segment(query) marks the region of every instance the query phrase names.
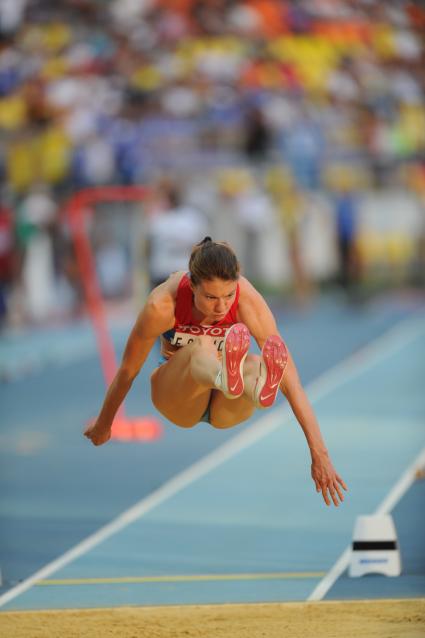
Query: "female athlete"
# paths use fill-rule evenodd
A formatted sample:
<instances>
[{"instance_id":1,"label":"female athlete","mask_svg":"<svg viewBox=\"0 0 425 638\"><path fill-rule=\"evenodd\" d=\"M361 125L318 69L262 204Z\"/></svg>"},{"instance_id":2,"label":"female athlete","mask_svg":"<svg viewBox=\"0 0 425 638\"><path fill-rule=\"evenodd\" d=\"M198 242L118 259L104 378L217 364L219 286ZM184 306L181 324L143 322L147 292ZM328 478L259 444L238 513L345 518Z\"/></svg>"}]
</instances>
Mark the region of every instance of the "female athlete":
<instances>
[{"instance_id":1,"label":"female athlete","mask_svg":"<svg viewBox=\"0 0 425 638\"><path fill-rule=\"evenodd\" d=\"M189 272L176 272L151 292L130 334L119 369L108 390L98 418L84 433L95 445L102 445L110 439L113 419L158 337L161 341L161 362L151 375L151 393L153 404L169 420L180 427L189 428L204 420L216 428L230 428L248 419L256 408L268 408L273 404L279 389L284 393L306 437L312 458L311 472L317 491L322 493L325 503L337 506L344 498L342 490L347 487L332 465L314 413L302 386L293 360L278 332L274 316L260 293L242 276L236 255L228 244L206 238L194 247L189 262ZM262 355L249 354L250 336L255 338Z\"/></svg>"}]
</instances>

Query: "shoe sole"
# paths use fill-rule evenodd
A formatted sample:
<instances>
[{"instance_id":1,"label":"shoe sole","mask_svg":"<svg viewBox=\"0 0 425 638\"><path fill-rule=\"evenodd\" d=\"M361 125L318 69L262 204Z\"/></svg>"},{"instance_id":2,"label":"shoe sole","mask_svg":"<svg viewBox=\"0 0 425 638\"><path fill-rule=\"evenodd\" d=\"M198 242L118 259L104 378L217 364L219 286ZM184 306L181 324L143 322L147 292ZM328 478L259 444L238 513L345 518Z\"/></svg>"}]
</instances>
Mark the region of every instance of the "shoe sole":
<instances>
[{"instance_id":1,"label":"shoe sole","mask_svg":"<svg viewBox=\"0 0 425 638\"><path fill-rule=\"evenodd\" d=\"M222 356L222 391L225 396L230 399L235 399L241 396L244 390L243 369L243 365L249 349L250 343L250 334L247 327L243 323L238 323L231 326L227 332L225 337Z\"/></svg>"},{"instance_id":2,"label":"shoe sole","mask_svg":"<svg viewBox=\"0 0 425 638\"><path fill-rule=\"evenodd\" d=\"M286 366L288 358L288 352L284 342L278 335L274 335L268 337L262 349L262 358L260 366L260 373L255 390L254 400L257 407L262 408L268 408L274 403Z\"/></svg>"}]
</instances>

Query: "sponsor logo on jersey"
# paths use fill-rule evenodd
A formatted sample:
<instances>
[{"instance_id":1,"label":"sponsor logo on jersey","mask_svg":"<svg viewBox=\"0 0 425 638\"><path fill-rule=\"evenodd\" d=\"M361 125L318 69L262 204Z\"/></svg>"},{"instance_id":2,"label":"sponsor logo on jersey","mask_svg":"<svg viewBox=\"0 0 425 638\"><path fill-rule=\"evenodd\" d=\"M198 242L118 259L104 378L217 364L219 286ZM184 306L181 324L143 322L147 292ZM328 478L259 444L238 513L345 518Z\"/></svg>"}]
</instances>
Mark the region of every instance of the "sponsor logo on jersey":
<instances>
[{"instance_id":1,"label":"sponsor logo on jersey","mask_svg":"<svg viewBox=\"0 0 425 638\"><path fill-rule=\"evenodd\" d=\"M203 336L207 336L211 337L215 346L220 353L222 351L225 334L229 326L207 326L181 325L177 325L175 329L174 335L170 342L171 344L179 347L187 345L191 343L195 340L195 337Z\"/></svg>"}]
</instances>

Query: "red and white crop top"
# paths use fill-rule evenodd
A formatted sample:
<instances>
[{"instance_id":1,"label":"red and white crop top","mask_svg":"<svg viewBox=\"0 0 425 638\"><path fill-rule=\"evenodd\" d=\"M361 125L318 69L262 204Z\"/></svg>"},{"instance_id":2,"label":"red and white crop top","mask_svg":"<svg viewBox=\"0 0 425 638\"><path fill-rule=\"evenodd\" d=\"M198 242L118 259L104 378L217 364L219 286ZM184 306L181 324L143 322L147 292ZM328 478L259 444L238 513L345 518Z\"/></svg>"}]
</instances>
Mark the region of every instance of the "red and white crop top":
<instances>
[{"instance_id":1,"label":"red and white crop top","mask_svg":"<svg viewBox=\"0 0 425 638\"><path fill-rule=\"evenodd\" d=\"M173 328L162 334L162 353L168 358L173 352L166 347L165 341L175 347L179 347L192 343L195 337L205 335L212 337L214 344L219 352L221 351L226 331L229 327L237 322L237 311L239 299L239 284L237 285L235 297L234 301L227 314L219 321L211 325L205 325L201 323L193 317L193 293L191 288L190 279L188 274L184 274L179 283L176 296L175 315L175 323Z\"/></svg>"}]
</instances>

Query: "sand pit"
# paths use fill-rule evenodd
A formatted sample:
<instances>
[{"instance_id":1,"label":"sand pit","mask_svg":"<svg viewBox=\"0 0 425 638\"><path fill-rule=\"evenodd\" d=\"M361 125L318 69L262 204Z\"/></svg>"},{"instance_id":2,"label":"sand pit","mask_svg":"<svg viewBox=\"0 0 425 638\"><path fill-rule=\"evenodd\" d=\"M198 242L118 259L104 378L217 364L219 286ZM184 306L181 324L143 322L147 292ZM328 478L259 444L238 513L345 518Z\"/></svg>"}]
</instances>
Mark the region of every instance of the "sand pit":
<instances>
[{"instance_id":1,"label":"sand pit","mask_svg":"<svg viewBox=\"0 0 425 638\"><path fill-rule=\"evenodd\" d=\"M110 609L21 612L0 612L0 635L6 638L244 638L366 638L425 638L425 598L406 600L265 604L150 607L134 607Z\"/></svg>"}]
</instances>

